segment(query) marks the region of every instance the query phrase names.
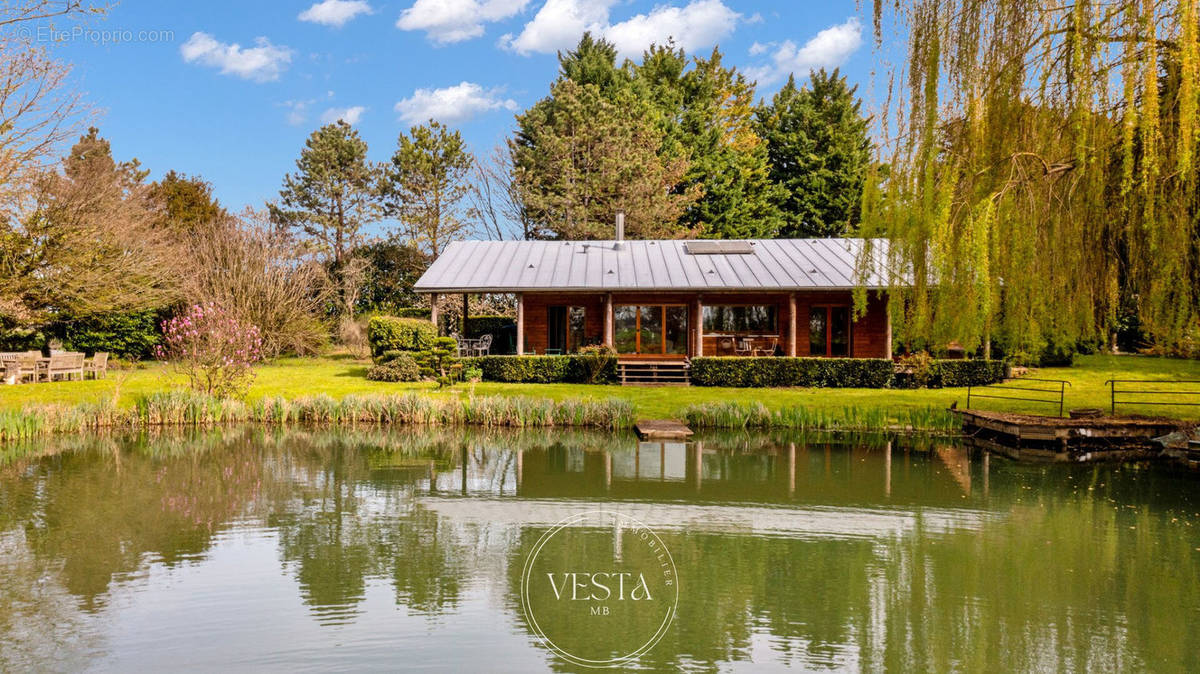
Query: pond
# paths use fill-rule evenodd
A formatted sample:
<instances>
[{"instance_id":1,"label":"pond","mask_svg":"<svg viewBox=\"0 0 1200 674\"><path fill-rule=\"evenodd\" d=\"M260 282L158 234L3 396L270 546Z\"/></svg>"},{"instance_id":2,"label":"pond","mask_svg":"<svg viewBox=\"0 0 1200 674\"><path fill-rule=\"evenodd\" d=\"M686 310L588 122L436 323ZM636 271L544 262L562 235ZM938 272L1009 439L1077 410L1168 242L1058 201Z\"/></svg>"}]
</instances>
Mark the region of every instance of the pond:
<instances>
[{"instance_id":1,"label":"pond","mask_svg":"<svg viewBox=\"0 0 1200 674\"><path fill-rule=\"evenodd\" d=\"M238 430L45 440L38 456L0 462L0 670L326 670L590 671L548 647L522 605L523 567L562 519L597 510L624 513L652 530L669 554L678 580L674 617L651 647L625 667L662 671L827 670L1200 670L1200 480L1149 465L1022 465L977 454L949 441L713 434L693 443L640 443L629 435L548 431L504 433L451 430ZM602 649L639 628L637 619L598 624L551 612L543 622L573 643ZM571 533L565 549L623 560L634 537L583 523Z\"/></svg>"}]
</instances>

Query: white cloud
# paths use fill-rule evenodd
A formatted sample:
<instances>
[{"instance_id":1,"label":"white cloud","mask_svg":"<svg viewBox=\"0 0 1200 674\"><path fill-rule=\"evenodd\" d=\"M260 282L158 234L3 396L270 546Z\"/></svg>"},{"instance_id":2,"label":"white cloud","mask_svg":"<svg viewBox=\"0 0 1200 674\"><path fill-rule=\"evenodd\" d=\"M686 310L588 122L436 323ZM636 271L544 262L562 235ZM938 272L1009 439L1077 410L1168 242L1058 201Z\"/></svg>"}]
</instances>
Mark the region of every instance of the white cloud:
<instances>
[{"instance_id":1,"label":"white cloud","mask_svg":"<svg viewBox=\"0 0 1200 674\"><path fill-rule=\"evenodd\" d=\"M852 17L845 22L825 29L799 47L790 40L780 43L771 56L772 64L745 69L747 73L756 76L760 83L780 79L792 72L804 78L813 69L838 67L862 45L862 27L858 18ZM760 45L756 43L751 48L751 54L764 53L770 45Z\"/></svg>"},{"instance_id":2,"label":"white cloud","mask_svg":"<svg viewBox=\"0 0 1200 674\"><path fill-rule=\"evenodd\" d=\"M617 0L547 0L531 21L526 24L521 33L514 38L510 36L503 42L520 54L541 53L553 53L576 45L582 33L589 31L596 35L602 34L607 27L610 7Z\"/></svg>"},{"instance_id":3,"label":"white cloud","mask_svg":"<svg viewBox=\"0 0 1200 674\"><path fill-rule=\"evenodd\" d=\"M690 52L714 45L734 30L741 15L723 4L722 0L698 0L683 7L657 7L648 14L642 14L608 27L603 32L604 37L613 43L622 57L638 57L653 43L662 45L673 38L676 46Z\"/></svg>"},{"instance_id":4,"label":"white cloud","mask_svg":"<svg viewBox=\"0 0 1200 674\"><path fill-rule=\"evenodd\" d=\"M374 12L366 0L324 0L314 4L298 16L298 20L331 26L340 27L361 14L370 14Z\"/></svg>"},{"instance_id":5,"label":"white cloud","mask_svg":"<svg viewBox=\"0 0 1200 674\"><path fill-rule=\"evenodd\" d=\"M464 81L457 85L438 89L417 89L412 96L396 103L395 108L402 120L411 123L420 123L432 118L447 123L462 122L484 112L501 109L514 111L519 108L515 100L502 98L500 91L496 89L486 90L478 84Z\"/></svg>"},{"instance_id":6,"label":"white cloud","mask_svg":"<svg viewBox=\"0 0 1200 674\"><path fill-rule=\"evenodd\" d=\"M503 45L522 54L539 53L552 53L575 46L583 32L589 31L612 42L621 57L637 57L652 44L664 44L673 39L676 46L692 51L713 45L733 31L742 15L732 10L720 0L695 0L684 6L658 6L647 14L639 14L621 22L611 24L609 14L617 0L548 0L517 37L508 36Z\"/></svg>"},{"instance_id":7,"label":"white cloud","mask_svg":"<svg viewBox=\"0 0 1200 674\"><path fill-rule=\"evenodd\" d=\"M181 53L185 62L219 68L222 74L230 74L253 81L262 82L276 80L291 61L293 53L288 47L274 45L265 37L256 38L254 47L243 48L236 43L221 43L208 33L196 32L181 47Z\"/></svg>"},{"instance_id":8,"label":"white cloud","mask_svg":"<svg viewBox=\"0 0 1200 674\"><path fill-rule=\"evenodd\" d=\"M508 18L524 10L530 0L418 0L403 12L395 24L398 28L408 31L425 31L428 38L438 44L446 44L458 42L481 36L484 32L484 24Z\"/></svg>"},{"instance_id":9,"label":"white cloud","mask_svg":"<svg viewBox=\"0 0 1200 674\"><path fill-rule=\"evenodd\" d=\"M773 43L766 43L766 44L755 41L748 50L750 55L760 55L767 52L773 46Z\"/></svg>"},{"instance_id":10,"label":"white cloud","mask_svg":"<svg viewBox=\"0 0 1200 674\"><path fill-rule=\"evenodd\" d=\"M363 114L367 109L363 106L354 106L345 108L330 108L324 111L321 117L322 123L327 124L342 120L351 125L357 124Z\"/></svg>"}]
</instances>

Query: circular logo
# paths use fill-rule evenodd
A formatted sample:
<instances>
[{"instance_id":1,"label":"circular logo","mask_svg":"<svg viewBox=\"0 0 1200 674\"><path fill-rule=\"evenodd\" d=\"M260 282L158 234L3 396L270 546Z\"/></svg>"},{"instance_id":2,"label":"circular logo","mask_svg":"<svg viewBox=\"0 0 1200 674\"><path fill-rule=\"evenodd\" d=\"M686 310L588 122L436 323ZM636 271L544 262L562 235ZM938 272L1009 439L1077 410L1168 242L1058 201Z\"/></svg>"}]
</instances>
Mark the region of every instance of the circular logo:
<instances>
[{"instance_id":1,"label":"circular logo","mask_svg":"<svg viewBox=\"0 0 1200 674\"><path fill-rule=\"evenodd\" d=\"M598 510L576 514L559 522L538 539L525 561L521 579L521 605L533 633L558 656L578 665L597 668L618 666L646 653L665 635L676 613L679 593L677 572L671 555L658 535L638 520L618 512Z\"/></svg>"}]
</instances>

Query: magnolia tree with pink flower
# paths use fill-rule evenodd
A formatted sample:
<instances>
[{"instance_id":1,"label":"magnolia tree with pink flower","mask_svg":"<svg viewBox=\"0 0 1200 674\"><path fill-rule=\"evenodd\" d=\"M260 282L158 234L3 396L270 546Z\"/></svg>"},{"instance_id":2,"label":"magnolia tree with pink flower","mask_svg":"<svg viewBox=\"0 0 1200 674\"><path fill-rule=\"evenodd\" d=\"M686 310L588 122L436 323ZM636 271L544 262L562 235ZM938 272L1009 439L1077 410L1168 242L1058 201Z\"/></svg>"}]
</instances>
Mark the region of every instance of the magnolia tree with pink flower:
<instances>
[{"instance_id":1,"label":"magnolia tree with pink flower","mask_svg":"<svg viewBox=\"0 0 1200 674\"><path fill-rule=\"evenodd\" d=\"M262 360L262 337L257 326L240 321L217 304L195 304L182 313L162 323L163 343L155 348L156 358L169 362L178 372L188 376L191 389L222 397L243 397L254 379L254 366Z\"/></svg>"}]
</instances>

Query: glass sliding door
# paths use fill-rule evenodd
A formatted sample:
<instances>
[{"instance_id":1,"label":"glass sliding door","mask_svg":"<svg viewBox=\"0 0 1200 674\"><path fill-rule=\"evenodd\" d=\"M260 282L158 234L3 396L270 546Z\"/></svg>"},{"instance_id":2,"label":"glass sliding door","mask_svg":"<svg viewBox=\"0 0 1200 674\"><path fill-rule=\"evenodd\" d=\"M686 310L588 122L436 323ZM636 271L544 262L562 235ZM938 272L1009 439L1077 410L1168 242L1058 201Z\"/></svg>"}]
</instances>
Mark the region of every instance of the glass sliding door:
<instances>
[{"instance_id":1,"label":"glass sliding door","mask_svg":"<svg viewBox=\"0 0 1200 674\"><path fill-rule=\"evenodd\" d=\"M614 335L614 347L618 353L631 354L638 352L638 306L615 306L614 311L613 331Z\"/></svg>"},{"instance_id":2,"label":"glass sliding door","mask_svg":"<svg viewBox=\"0 0 1200 674\"><path fill-rule=\"evenodd\" d=\"M619 354L640 355L687 355L688 339L688 311L685 305L617 305L614 309L614 346Z\"/></svg>"},{"instance_id":3,"label":"glass sliding door","mask_svg":"<svg viewBox=\"0 0 1200 674\"><path fill-rule=\"evenodd\" d=\"M851 319L850 308L846 306L811 307L809 327L810 354L814 356L837 357L849 357L851 353Z\"/></svg>"}]
</instances>

